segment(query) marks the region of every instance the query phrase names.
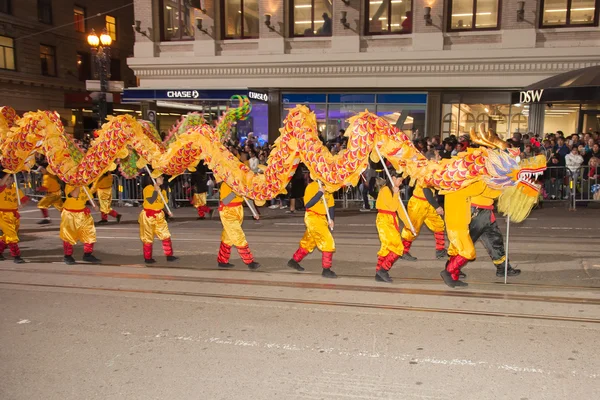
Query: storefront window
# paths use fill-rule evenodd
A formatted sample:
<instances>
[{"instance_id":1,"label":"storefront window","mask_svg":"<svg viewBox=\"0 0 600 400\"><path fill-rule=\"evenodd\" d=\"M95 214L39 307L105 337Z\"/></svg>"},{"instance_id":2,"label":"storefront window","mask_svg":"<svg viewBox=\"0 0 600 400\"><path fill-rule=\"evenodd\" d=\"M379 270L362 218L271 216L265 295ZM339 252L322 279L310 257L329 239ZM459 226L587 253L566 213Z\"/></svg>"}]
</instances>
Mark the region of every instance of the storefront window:
<instances>
[{"instance_id":1,"label":"storefront window","mask_svg":"<svg viewBox=\"0 0 600 400\"><path fill-rule=\"evenodd\" d=\"M162 41L192 40L194 36L194 31L191 17L193 10L188 1L184 0L161 0L162 14Z\"/></svg>"},{"instance_id":2,"label":"storefront window","mask_svg":"<svg viewBox=\"0 0 600 400\"><path fill-rule=\"evenodd\" d=\"M575 26L598 25L597 16L598 0L543 0L542 7L543 12L541 22L541 27L562 27Z\"/></svg>"},{"instance_id":3,"label":"storefront window","mask_svg":"<svg viewBox=\"0 0 600 400\"><path fill-rule=\"evenodd\" d=\"M367 35L406 33L412 33L412 0L366 0L366 12L369 17L367 23Z\"/></svg>"},{"instance_id":4,"label":"storefront window","mask_svg":"<svg viewBox=\"0 0 600 400\"><path fill-rule=\"evenodd\" d=\"M307 106L313 113L314 111L317 121L317 128L319 136L321 137L323 141L327 140L327 104L304 103L303 105ZM289 111L294 108L299 104L297 103L286 103L283 107L282 119L285 119L288 115Z\"/></svg>"},{"instance_id":5,"label":"storefront window","mask_svg":"<svg viewBox=\"0 0 600 400\"><path fill-rule=\"evenodd\" d=\"M224 35L225 39L237 39L258 38L259 34L259 21L258 0L226 0L223 2L224 28Z\"/></svg>"},{"instance_id":6,"label":"storefront window","mask_svg":"<svg viewBox=\"0 0 600 400\"><path fill-rule=\"evenodd\" d=\"M579 104L555 104L551 105L547 104L544 111L544 133L555 133L560 130L566 135L577 132L579 111ZM529 106L525 105L523 108L523 115L529 115ZM535 132L540 134L543 132Z\"/></svg>"},{"instance_id":7,"label":"storefront window","mask_svg":"<svg viewBox=\"0 0 600 400\"><path fill-rule=\"evenodd\" d=\"M333 10L332 2L328 0L293 0L292 3L292 36L332 36L332 20Z\"/></svg>"},{"instance_id":8,"label":"storefront window","mask_svg":"<svg viewBox=\"0 0 600 400\"><path fill-rule=\"evenodd\" d=\"M449 13L448 11L449 20L448 24L451 31L478 30L499 29L499 0L449 0Z\"/></svg>"},{"instance_id":9,"label":"storefront window","mask_svg":"<svg viewBox=\"0 0 600 400\"><path fill-rule=\"evenodd\" d=\"M506 139L510 137L512 132L526 132L528 121L526 115L522 114L516 119L511 115L515 113L520 113L520 109L514 106L502 104L461 104L443 104L442 115L442 139L453 135L457 138L469 135L471 128L478 129L480 124L484 124L484 128L494 130L501 138ZM509 125L509 121L516 121L516 124Z\"/></svg>"},{"instance_id":10,"label":"storefront window","mask_svg":"<svg viewBox=\"0 0 600 400\"><path fill-rule=\"evenodd\" d=\"M425 125L426 105L393 104L377 104L377 115L385 118L395 126L399 118L402 121L399 127L405 134L414 139L423 138L425 133Z\"/></svg>"}]
</instances>

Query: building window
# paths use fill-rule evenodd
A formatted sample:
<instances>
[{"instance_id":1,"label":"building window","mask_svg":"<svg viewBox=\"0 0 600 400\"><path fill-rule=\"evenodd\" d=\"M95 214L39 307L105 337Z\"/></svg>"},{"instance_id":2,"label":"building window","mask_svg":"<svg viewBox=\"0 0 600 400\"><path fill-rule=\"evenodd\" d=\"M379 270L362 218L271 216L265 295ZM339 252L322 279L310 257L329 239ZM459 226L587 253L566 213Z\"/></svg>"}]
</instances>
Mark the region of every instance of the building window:
<instances>
[{"instance_id":1,"label":"building window","mask_svg":"<svg viewBox=\"0 0 600 400\"><path fill-rule=\"evenodd\" d=\"M38 12L38 21L47 24L53 24L52 11L52 0L37 0Z\"/></svg>"},{"instance_id":2,"label":"building window","mask_svg":"<svg viewBox=\"0 0 600 400\"><path fill-rule=\"evenodd\" d=\"M0 36L0 69L11 70L16 70L14 40L13 38L2 36Z\"/></svg>"},{"instance_id":3,"label":"building window","mask_svg":"<svg viewBox=\"0 0 600 400\"><path fill-rule=\"evenodd\" d=\"M161 40L166 41L189 40L194 39L194 30L191 22L194 18L191 18L193 11L192 7L187 0L161 0L161 11L162 31Z\"/></svg>"},{"instance_id":4,"label":"building window","mask_svg":"<svg viewBox=\"0 0 600 400\"><path fill-rule=\"evenodd\" d=\"M117 31L116 18L112 16L106 15L105 18L106 29L108 34L109 34L113 41L117 41Z\"/></svg>"},{"instance_id":5,"label":"building window","mask_svg":"<svg viewBox=\"0 0 600 400\"><path fill-rule=\"evenodd\" d=\"M224 17L224 39L238 39L257 38L259 35L259 19L258 0L224 0L223 5L224 9L223 13Z\"/></svg>"},{"instance_id":6,"label":"building window","mask_svg":"<svg viewBox=\"0 0 600 400\"><path fill-rule=\"evenodd\" d=\"M0 0L0 13L11 14L12 10L11 9L11 0Z\"/></svg>"},{"instance_id":7,"label":"building window","mask_svg":"<svg viewBox=\"0 0 600 400\"><path fill-rule=\"evenodd\" d=\"M332 3L328 0L295 0L291 2L293 6L292 17L292 36L302 37L303 36L332 36Z\"/></svg>"},{"instance_id":8,"label":"building window","mask_svg":"<svg viewBox=\"0 0 600 400\"><path fill-rule=\"evenodd\" d=\"M542 10L541 27L564 27L598 25L598 0L543 0L542 5Z\"/></svg>"},{"instance_id":9,"label":"building window","mask_svg":"<svg viewBox=\"0 0 600 400\"><path fill-rule=\"evenodd\" d=\"M47 76L57 76L56 69L56 51L54 47L46 45L40 45L40 51L41 69L42 75Z\"/></svg>"},{"instance_id":10,"label":"building window","mask_svg":"<svg viewBox=\"0 0 600 400\"><path fill-rule=\"evenodd\" d=\"M412 33L412 0L367 0L366 5L366 12L369 17L367 21L367 26L366 31L367 35Z\"/></svg>"},{"instance_id":11,"label":"building window","mask_svg":"<svg viewBox=\"0 0 600 400\"><path fill-rule=\"evenodd\" d=\"M85 33L85 9L81 7L77 6L74 6L74 21L75 31L78 32Z\"/></svg>"},{"instance_id":12,"label":"building window","mask_svg":"<svg viewBox=\"0 0 600 400\"><path fill-rule=\"evenodd\" d=\"M499 29L500 23L499 17L500 15L500 0L449 0L449 19L448 23L449 27L449 31L488 30L492 30Z\"/></svg>"},{"instance_id":13,"label":"building window","mask_svg":"<svg viewBox=\"0 0 600 400\"><path fill-rule=\"evenodd\" d=\"M84 82L91 79L91 57L89 53L77 53L77 67L79 79L80 81Z\"/></svg>"}]
</instances>

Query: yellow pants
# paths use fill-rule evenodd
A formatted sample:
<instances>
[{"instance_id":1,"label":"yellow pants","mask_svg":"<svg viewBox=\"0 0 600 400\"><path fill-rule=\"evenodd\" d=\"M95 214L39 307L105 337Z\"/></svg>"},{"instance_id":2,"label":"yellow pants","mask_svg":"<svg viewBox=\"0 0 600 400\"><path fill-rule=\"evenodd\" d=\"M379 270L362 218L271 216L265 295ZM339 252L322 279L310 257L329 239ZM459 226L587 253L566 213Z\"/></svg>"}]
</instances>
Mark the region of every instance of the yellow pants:
<instances>
[{"instance_id":1,"label":"yellow pants","mask_svg":"<svg viewBox=\"0 0 600 400\"><path fill-rule=\"evenodd\" d=\"M415 229L416 235L413 235L411 231L407 227L403 227L401 235L402 239L412 242L418 236L423 223L434 233L439 232L444 232L444 222L440 215L438 215L433 207L428 201L424 200L418 199L413 196L408 202L407 211L409 217Z\"/></svg>"},{"instance_id":2,"label":"yellow pants","mask_svg":"<svg viewBox=\"0 0 600 400\"><path fill-rule=\"evenodd\" d=\"M248 246L248 244L244 233L242 229L242 225L244 216L243 206L228 207L223 207L219 214L223 227L221 241L228 246L234 246L238 248Z\"/></svg>"},{"instance_id":3,"label":"yellow pants","mask_svg":"<svg viewBox=\"0 0 600 400\"><path fill-rule=\"evenodd\" d=\"M140 214L138 220L140 231L140 238L143 243L153 243L155 235L161 241L171 237L167 222L163 211L149 218L144 210Z\"/></svg>"},{"instance_id":4,"label":"yellow pants","mask_svg":"<svg viewBox=\"0 0 600 400\"><path fill-rule=\"evenodd\" d=\"M463 257L468 260L474 260L476 257L476 251L470 235L468 229L464 230L447 230L447 236L450 242L450 245L448 249L448 256L454 256L459 255Z\"/></svg>"},{"instance_id":5,"label":"yellow pants","mask_svg":"<svg viewBox=\"0 0 600 400\"><path fill-rule=\"evenodd\" d=\"M96 231L93 219L91 215L84 212L73 212L63 209L61 216L60 233L60 238L65 242L74 245L79 241L83 243L96 243Z\"/></svg>"},{"instance_id":6,"label":"yellow pants","mask_svg":"<svg viewBox=\"0 0 600 400\"><path fill-rule=\"evenodd\" d=\"M335 243L331 232L329 229L328 221L326 216L308 212L305 213L304 221L306 226L306 230L304 235L300 242L300 247L308 251L309 253L313 251L316 246L321 252L335 252Z\"/></svg>"},{"instance_id":7,"label":"yellow pants","mask_svg":"<svg viewBox=\"0 0 600 400\"><path fill-rule=\"evenodd\" d=\"M377 214L376 221L376 225L381 245L378 256L385 257L389 254L390 251L400 256L404 254L404 249L397 223L397 217L394 215L382 213L381 212Z\"/></svg>"},{"instance_id":8,"label":"yellow pants","mask_svg":"<svg viewBox=\"0 0 600 400\"><path fill-rule=\"evenodd\" d=\"M59 211L62 211L63 205L62 194L60 190L56 192L49 192L39 201L37 205L38 209L47 209L53 206Z\"/></svg>"},{"instance_id":9,"label":"yellow pants","mask_svg":"<svg viewBox=\"0 0 600 400\"><path fill-rule=\"evenodd\" d=\"M193 195L193 200L192 200L194 208L198 208L207 204L207 193L197 193Z\"/></svg>"},{"instance_id":10,"label":"yellow pants","mask_svg":"<svg viewBox=\"0 0 600 400\"><path fill-rule=\"evenodd\" d=\"M19 242L18 231L20 227L20 219L16 217L13 212L8 212L0 211L0 230L2 230L3 234L0 238L0 240L7 244L17 243Z\"/></svg>"},{"instance_id":11,"label":"yellow pants","mask_svg":"<svg viewBox=\"0 0 600 400\"><path fill-rule=\"evenodd\" d=\"M98 188L97 191L98 200L101 213L105 214L109 214L112 210L112 188L102 189Z\"/></svg>"}]
</instances>

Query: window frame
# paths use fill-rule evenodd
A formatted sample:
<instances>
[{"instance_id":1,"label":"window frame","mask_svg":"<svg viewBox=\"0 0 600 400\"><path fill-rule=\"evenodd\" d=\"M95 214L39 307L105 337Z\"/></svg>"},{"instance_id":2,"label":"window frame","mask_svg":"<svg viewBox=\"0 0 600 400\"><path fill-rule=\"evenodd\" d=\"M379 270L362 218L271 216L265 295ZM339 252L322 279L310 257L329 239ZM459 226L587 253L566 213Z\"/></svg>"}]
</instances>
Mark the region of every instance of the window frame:
<instances>
[{"instance_id":1,"label":"window frame","mask_svg":"<svg viewBox=\"0 0 600 400\"><path fill-rule=\"evenodd\" d=\"M258 33L257 31L257 36L244 36L244 2L247 0L240 0L240 9L241 13L240 28L241 36L238 37L234 36L227 36L226 31L226 20L225 9L227 0L220 1L221 9L221 37L225 40L246 40L259 39L260 35L260 27ZM259 14L260 12L260 3L259 5ZM260 19L259 21L259 28L260 26Z\"/></svg>"},{"instance_id":2,"label":"window frame","mask_svg":"<svg viewBox=\"0 0 600 400\"><path fill-rule=\"evenodd\" d=\"M53 77L58 77L57 60L57 54L56 47L51 45L43 44L45 43L40 43L40 52L39 50L40 58L40 64L41 74L42 76ZM49 48L53 50L53 55L54 75L48 74L43 72L41 61L42 57L41 57L43 53L41 47L43 46Z\"/></svg>"},{"instance_id":3,"label":"window frame","mask_svg":"<svg viewBox=\"0 0 600 400\"><path fill-rule=\"evenodd\" d=\"M477 9L477 0L472 0L473 4L473 13L471 21L471 28L452 28L452 10L453 0L448 0L447 15L446 21L447 25L447 32L474 32L493 31L497 31L501 30L502 1L503 0L498 0L497 15L497 23L496 27L486 28L476 28L475 24Z\"/></svg>"},{"instance_id":4,"label":"window frame","mask_svg":"<svg viewBox=\"0 0 600 400\"><path fill-rule=\"evenodd\" d=\"M0 13L8 15L12 15L12 1L10 0L5 0L6 7L6 11L1 11L0 9Z\"/></svg>"},{"instance_id":5,"label":"window frame","mask_svg":"<svg viewBox=\"0 0 600 400\"><path fill-rule=\"evenodd\" d=\"M111 38L113 42L116 42L118 38L118 18L112 15L106 14L105 17L105 27L107 34L112 37ZM113 18L114 20L114 24L110 24L114 26L114 38L109 27L109 23L107 19L108 18Z\"/></svg>"},{"instance_id":6,"label":"window frame","mask_svg":"<svg viewBox=\"0 0 600 400\"><path fill-rule=\"evenodd\" d=\"M14 69L4 68L0 67L0 71L17 71L17 60L16 43L15 38L11 36L4 35L0 35L0 37L7 38L12 40L13 58ZM6 64L6 57L3 49L7 46L0 45L0 50L2 51L4 58Z\"/></svg>"},{"instance_id":7,"label":"window frame","mask_svg":"<svg viewBox=\"0 0 600 400\"><path fill-rule=\"evenodd\" d=\"M570 23L571 13L572 0L566 0L567 2L566 21L570 21L565 24L557 25L544 25L544 12L545 0L541 0L539 8L539 22L538 27L541 29L564 28L572 28L599 27L599 16L600 0L594 0L594 18L592 23L586 24L574 24Z\"/></svg>"},{"instance_id":8,"label":"window frame","mask_svg":"<svg viewBox=\"0 0 600 400\"><path fill-rule=\"evenodd\" d=\"M365 31L364 29L365 36L393 35L408 35L413 33L414 29L413 30L411 26L411 32L392 32L390 31L372 32L369 30L370 24L369 14L370 10L370 0L365 0ZM391 26L391 21L392 15L391 11L392 7L392 1L390 0L388 7L388 26ZM413 5L414 7L414 0L410 0L410 9L411 13L414 12ZM412 23L414 26L414 16L412 16L413 20Z\"/></svg>"},{"instance_id":9,"label":"window frame","mask_svg":"<svg viewBox=\"0 0 600 400\"><path fill-rule=\"evenodd\" d=\"M180 37L166 40L164 21L165 7L165 0L160 0L159 5L160 31L160 38L161 42L191 41L195 40L194 36L188 37L183 37L183 28L184 26L182 17L182 7L184 7L184 0L177 0L179 8L178 11L179 11L178 26L179 36ZM194 32L195 34L195 26L193 26Z\"/></svg>"},{"instance_id":10,"label":"window frame","mask_svg":"<svg viewBox=\"0 0 600 400\"><path fill-rule=\"evenodd\" d=\"M316 37L314 38L333 37L333 25L332 28L332 33L329 35L316 35L316 34L309 36L302 34L295 34L294 30L295 22L295 12L294 14L295 6L295 1L291 0L290 3L290 19L289 17L290 23L290 37ZM311 31L314 32L315 18L315 0L311 0ZM333 24L333 10L330 18L332 19L332 26Z\"/></svg>"},{"instance_id":11,"label":"window frame","mask_svg":"<svg viewBox=\"0 0 600 400\"><path fill-rule=\"evenodd\" d=\"M53 25L53 7L52 0L37 0L38 16L38 22L49 25ZM49 21L44 21L42 18L42 14L41 12L43 7L47 7L49 10Z\"/></svg>"},{"instance_id":12,"label":"window frame","mask_svg":"<svg viewBox=\"0 0 600 400\"><path fill-rule=\"evenodd\" d=\"M76 11L78 10L82 12L83 18L81 22L83 23L83 30L77 30L77 26L78 22L74 20L75 32L81 33L85 33L86 31L86 22L87 12L86 8L75 4L73 7L74 16L76 15Z\"/></svg>"}]
</instances>

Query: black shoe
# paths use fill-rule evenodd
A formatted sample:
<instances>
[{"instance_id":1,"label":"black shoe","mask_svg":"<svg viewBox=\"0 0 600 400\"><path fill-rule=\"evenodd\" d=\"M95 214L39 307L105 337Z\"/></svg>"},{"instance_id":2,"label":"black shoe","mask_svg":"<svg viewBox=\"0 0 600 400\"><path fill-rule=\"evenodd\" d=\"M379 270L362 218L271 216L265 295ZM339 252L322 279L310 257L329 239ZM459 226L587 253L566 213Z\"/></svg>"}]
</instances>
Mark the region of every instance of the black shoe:
<instances>
[{"instance_id":1,"label":"black shoe","mask_svg":"<svg viewBox=\"0 0 600 400\"><path fill-rule=\"evenodd\" d=\"M93 263L100 263L101 261L101 260L97 258L91 253L84 253L84 255L82 259L82 261Z\"/></svg>"},{"instance_id":2,"label":"black shoe","mask_svg":"<svg viewBox=\"0 0 600 400\"><path fill-rule=\"evenodd\" d=\"M306 270L297 262L293 259L290 259L287 264L287 266L301 272Z\"/></svg>"},{"instance_id":3,"label":"black shoe","mask_svg":"<svg viewBox=\"0 0 600 400\"><path fill-rule=\"evenodd\" d=\"M116 218L115 216L117 223L118 224L119 224L122 218L122 215L121 214L117 214Z\"/></svg>"},{"instance_id":4,"label":"black shoe","mask_svg":"<svg viewBox=\"0 0 600 400\"><path fill-rule=\"evenodd\" d=\"M459 277L461 279L465 279L467 277L466 273L465 273L461 271L460 270Z\"/></svg>"},{"instance_id":5,"label":"black shoe","mask_svg":"<svg viewBox=\"0 0 600 400\"><path fill-rule=\"evenodd\" d=\"M17 264L21 264L25 263L25 260L23 259L19 256L15 257L14 258L14 263Z\"/></svg>"},{"instance_id":6,"label":"black shoe","mask_svg":"<svg viewBox=\"0 0 600 400\"><path fill-rule=\"evenodd\" d=\"M178 260L179 258L175 256L167 256L166 258L168 262L173 262Z\"/></svg>"},{"instance_id":7,"label":"black shoe","mask_svg":"<svg viewBox=\"0 0 600 400\"><path fill-rule=\"evenodd\" d=\"M459 287L464 287L468 286L468 284L459 280L453 280L450 273L446 270L445 269L441 271L440 275L444 281L444 283L448 286L452 288Z\"/></svg>"},{"instance_id":8,"label":"black shoe","mask_svg":"<svg viewBox=\"0 0 600 400\"><path fill-rule=\"evenodd\" d=\"M250 270L256 270L262 266L258 263L254 261L247 265Z\"/></svg>"},{"instance_id":9,"label":"black shoe","mask_svg":"<svg viewBox=\"0 0 600 400\"><path fill-rule=\"evenodd\" d=\"M205 220L205 217L198 217L195 219L200 220Z\"/></svg>"},{"instance_id":10,"label":"black shoe","mask_svg":"<svg viewBox=\"0 0 600 400\"><path fill-rule=\"evenodd\" d=\"M391 277L389 275L388 271L381 269L376 272L375 279L376 281L381 282L392 283L393 281Z\"/></svg>"},{"instance_id":11,"label":"black shoe","mask_svg":"<svg viewBox=\"0 0 600 400\"><path fill-rule=\"evenodd\" d=\"M406 261L417 261L417 258L413 256L408 252L406 253L404 253L401 258L402 259Z\"/></svg>"},{"instance_id":12,"label":"black shoe","mask_svg":"<svg viewBox=\"0 0 600 400\"><path fill-rule=\"evenodd\" d=\"M104 225L108 223L108 221L106 220L101 220L97 222L96 225Z\"/></svg>"},{"instance_id":13,"label":"black shoe","mask_svg":"<svg viewBox=\"0 0 600 400\"><path fill-rule=\"evenodd\" d=\"M323 268L322 275L322 277L329 278L337 278L337 277L336 273L329 268Z\"/></svg>"},{"instance_id":14,"label":"black shoe","mask_svg":"<svg viewBox=\"0 0 600 400\"><path fill-rule=\"evenodd\" d=\"M65 264L69 265L73 265L77 263L76 262L75 259L71 256L64 256L63 260Z\"/></svg>"},{"instance_id":15,"label":"black shoe","mask_svg":"<svg viewBox=\"0 0 600 400\"><path fill-rule=\"evenodd\" d=\"M232 268L236 266L230 263L218 263L218 267L221 268Z\"/></svg>"},{"instance_id":16,"label":"black shoe","mask_svg":"<svg viewBox=\"0 0 600 400\"><path fill-rule=\"evenodd\" d=\"M156 260L152 258L150 259L145 259L145 264L152 264L156 263Z\"/></svg>"},{"instance_id":17,"label":"black shoe","mask_svg":"<svg viewBox=\"0 0 600 400\"><path fill-rule=\"evenodd\" d=\"M0 255L0 261L4 261L5 259L5 258L1 253Z\"/></svg>"},{"instance_id":18,"label":"black shoe","mask_svg":"<svg viewBox=\"0 0 600 400\"><path fill-rule=\"evenodd\" d=\"M521 273L521 269L513 269L509 262L507 273L507 276L511 277L513 276L517 276ZM505 267L503 263L502 266L496 266L497 269L496 274L497 277L504 277L505 273Z\"/></svg>"},{"instance_id":19,"label":"black shoe","mask_svg":"<svg viewBox=\"0 0 600 400\"><path fill-rule=\"evenodd\" d=\"M36 223L40 225L50 224L52 222L48 219L43 219Z\"/></svg>"},{"instance_id":20,"label":"black shoe","mask_svg":"<svg viewBox=\"0 0 600 400\"><path fill-rule=\"evenodd\" d=\"M446 249L441 249L443 250L436 250L436 259L439 259L446 258L448 254Z\"/></svg>"}]
</instances>

